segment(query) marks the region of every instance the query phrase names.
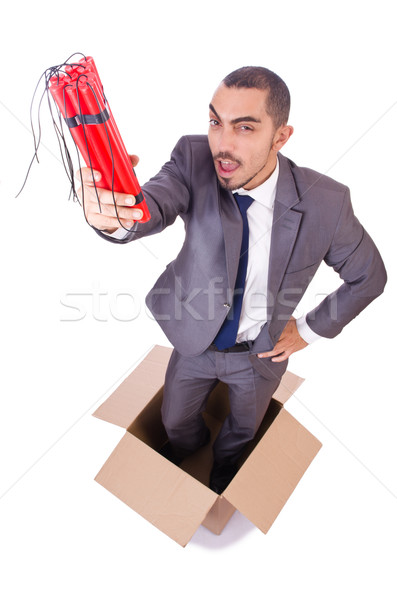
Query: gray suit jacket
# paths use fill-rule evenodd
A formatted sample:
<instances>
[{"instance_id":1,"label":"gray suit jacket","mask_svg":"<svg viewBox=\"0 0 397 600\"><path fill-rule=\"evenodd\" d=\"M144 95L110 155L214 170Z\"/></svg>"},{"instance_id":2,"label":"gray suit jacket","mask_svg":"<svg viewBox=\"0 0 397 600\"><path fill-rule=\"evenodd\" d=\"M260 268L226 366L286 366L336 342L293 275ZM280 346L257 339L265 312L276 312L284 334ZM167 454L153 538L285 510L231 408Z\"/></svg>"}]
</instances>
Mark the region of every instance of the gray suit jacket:
<instances>
[{"instance_id":1,"label":"gray suit jacket","mask_svg":"<svg viewBox=\"0 0 397 600\"><path fill-rule=\"evenodd\" d=\"M102 236L117 243L123 243L159 232L174 222L178 215L184 220L186 235L182 249L174 261L169 264L148 295L145 301L170 341L181 354L192 356L202 353L213 341L228 312L237 272L242 234L242 219L231 192L225 191L218 183L206 136L185 136L178 142L170 159L156 176L142 187L152 219L146 224L138 224L135 231L122 240L116 240L98 232ZM297 166L279 153L279 173L272 231L268 285L267 322L252 345L252 354L272 349L322 261L338 272L344 283L307 315L307 323L319 335L332 338L382 292L386 281L386 272L378 250L353 213L348 187L310 169Z\"/></svg>"}]
</instances>

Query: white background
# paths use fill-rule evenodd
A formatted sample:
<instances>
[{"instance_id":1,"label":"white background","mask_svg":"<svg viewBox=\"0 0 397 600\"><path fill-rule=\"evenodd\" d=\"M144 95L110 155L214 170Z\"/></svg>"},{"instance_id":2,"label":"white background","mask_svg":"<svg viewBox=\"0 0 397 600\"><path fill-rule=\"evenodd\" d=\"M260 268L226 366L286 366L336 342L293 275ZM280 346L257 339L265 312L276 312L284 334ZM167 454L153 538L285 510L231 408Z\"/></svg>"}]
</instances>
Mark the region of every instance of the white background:
<instances>
[{"instance_id":1,"label":"white background","mask_svg":"<svg viewBox=\"0 0 397 600\"><path fill-rule=\"evenodd\" d=\"M2 78L0 91L1 171L1 334L2 358L0 444L0 593L2 598L89 599L149 598L165 594L177 599L264 597L279 600L302 597L306 599L397 598L395 574L397 528L395 328L395 224L396 220L395 147L397 96L395 73L395 30L390 1L280 2L144 2L38 2L8 3L2 14L1 36ZM109 245L86 226L79 205L67 201L68 188L45 103L43 107L43 146L23 194L15 199L32 155L33 144L29 126L29 103L40 73L77 51L94 56L113 112L129 150L142 158L136 173L142 183L158 170L182 134L207 132L207 107L217 83L230 71L247 64L265 65L283 76L292 94L291 122L296 131L283 152L300 165L311 167L349 185L356 213L378 245L390 273L386 292L334 340L319 342L291 358L289 369L307 379L287 407L324 445L268 534L264 535L237 512L219 538L201 527L184 550L92 480L124 431L91 417L91 413L154 344L169 344L143 307L145 293L180 247L184 233L179 223L159 236L126 246ZM327 269L321 270L301 308L311 308L317 296L338 285L338 278Z\"/></svg>"}]
</instances>

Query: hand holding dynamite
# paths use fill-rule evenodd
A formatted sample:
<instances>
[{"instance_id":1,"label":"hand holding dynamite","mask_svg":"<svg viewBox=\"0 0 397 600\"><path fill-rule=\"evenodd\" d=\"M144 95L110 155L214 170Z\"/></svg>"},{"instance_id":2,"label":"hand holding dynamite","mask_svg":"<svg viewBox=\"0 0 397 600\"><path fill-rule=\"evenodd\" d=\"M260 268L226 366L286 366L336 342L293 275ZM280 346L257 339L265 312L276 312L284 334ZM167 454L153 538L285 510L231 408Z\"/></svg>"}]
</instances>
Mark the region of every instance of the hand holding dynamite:
<instances>
[{"instance_id":1,"label":"hand holding dynamite","mask_svg":"<svg viewBox=\"0 0 397 600\"><path fill-rule=\"evenodd\" d=\"M71 183L73 197L82 201L86 218L90 225L99 229L113 230L119 227L129 230L135 220L145 224L151 218L133 167L138 163L138 157L128 155L122 139L103 91L103 87L93 57L84 57L77 62L68 62L74 55L64 63L47 69L43 75L45 82L45 90L40 100L39 111L44 94L50 92L55 102L58 115L58 121L54 118L50 102L49 104L55 130L59 141L64 165ZM77 193L73 179L73 165L63 132L63 121L67 125L76 147L80 152L87 166L81 169L79 157L78 177L84 185ZM33 130L35 145L35 154L29 169L36 158L41 136L40 128L37 140ZM92 204L93 200L97 206L94 210ZM102 219L97 215L104 215ZM133 205L135 210L130 210ZM33 122L31 114L32 130Z\"/></svg>"}]
</instances>

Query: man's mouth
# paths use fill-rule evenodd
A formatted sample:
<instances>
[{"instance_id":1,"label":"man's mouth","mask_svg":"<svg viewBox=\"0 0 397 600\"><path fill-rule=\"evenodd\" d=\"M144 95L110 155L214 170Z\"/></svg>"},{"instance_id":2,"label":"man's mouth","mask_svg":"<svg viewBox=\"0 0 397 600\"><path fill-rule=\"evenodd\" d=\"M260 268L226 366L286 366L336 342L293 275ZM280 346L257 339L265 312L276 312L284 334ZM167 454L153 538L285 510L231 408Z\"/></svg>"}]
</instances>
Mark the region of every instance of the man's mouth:
<instances>
[{"instance_id":1,"label":"man's mouth","mask_svg":"<svg viewBox=\"0 0 397 600\"><path fill-rule=\"evenodd\" d=\"M218 172L220 176L225 177L229 177L238 169L240 165L238 162L227 160L222 160L218 159L216 162L218 167Z\"/></svg>"}]
</instances>

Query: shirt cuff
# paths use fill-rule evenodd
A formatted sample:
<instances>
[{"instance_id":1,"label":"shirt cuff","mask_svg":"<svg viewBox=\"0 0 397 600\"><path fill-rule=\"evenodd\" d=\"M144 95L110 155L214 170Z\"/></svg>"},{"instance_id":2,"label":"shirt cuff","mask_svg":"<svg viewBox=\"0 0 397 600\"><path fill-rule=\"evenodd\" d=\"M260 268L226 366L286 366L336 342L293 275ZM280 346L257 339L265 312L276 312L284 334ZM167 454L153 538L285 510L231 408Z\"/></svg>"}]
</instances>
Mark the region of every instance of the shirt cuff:
<instances>
[{"instance_id":1,"label":"shirt cuff","mask_svg":"<svg viewBox=\"0 0 397 600\"><path fill-rule=\"evenodd\" d=\"M306 321L306 317L305 315L295 320L298 332L301 337L306 343L310 344L318 340L323 338L323 337L314 332L309 326Z\"/></svg>"},{"instance_id":2,"label":"shirt cuff","mask_svg":"<svg viewBox=\"0 0 397 600\"><path fill-rule=\"evenodd\" d=\"M112 233L108 233L104 231L101 232L111 238L118 239L120 240L125 238L128 233L124 228L121 227Z\"/></svg>"}]
</instances>

